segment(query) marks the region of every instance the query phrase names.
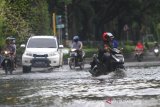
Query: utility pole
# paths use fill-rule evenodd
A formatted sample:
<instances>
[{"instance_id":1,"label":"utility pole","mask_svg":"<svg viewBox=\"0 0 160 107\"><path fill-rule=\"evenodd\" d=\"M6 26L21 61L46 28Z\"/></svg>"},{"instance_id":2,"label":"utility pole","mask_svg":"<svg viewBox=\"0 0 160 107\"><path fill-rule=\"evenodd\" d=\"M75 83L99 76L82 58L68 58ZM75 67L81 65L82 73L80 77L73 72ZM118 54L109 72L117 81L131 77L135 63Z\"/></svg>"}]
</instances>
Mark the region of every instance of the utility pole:
<instances>
[{"instance_id":1,"label":"utility pole","mask_svg":"<svg viewBox=\"0 0 160 107\"><path fill-rule=\"evenodd\" d=\"M67 3L65 3L65 31L66 41L66 45L68 45L68 14Z\"/></svg>"}]
</instances>

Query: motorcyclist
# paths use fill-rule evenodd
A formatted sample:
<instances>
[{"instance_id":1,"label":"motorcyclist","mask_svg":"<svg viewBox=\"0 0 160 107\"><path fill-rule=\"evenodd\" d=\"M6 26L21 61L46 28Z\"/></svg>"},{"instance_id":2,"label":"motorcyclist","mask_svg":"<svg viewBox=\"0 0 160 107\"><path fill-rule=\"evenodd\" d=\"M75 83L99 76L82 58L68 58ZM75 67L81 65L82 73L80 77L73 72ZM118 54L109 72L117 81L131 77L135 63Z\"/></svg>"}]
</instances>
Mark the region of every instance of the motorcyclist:
<instances>
[{"instance_id":1,"label":"motorcyclist","mask_svg":"<svg viewBox=\"0 0 160 107\"><path fill-rule=\"evenodd\" d=\"M11 55L11 59L13 63L13 70L14 68L14 61L16 52L15 54L15 48L12 44L12 40L9 36L6 40L6 45L3 50L5 50L9 51ZM3 67L3 64L2 65Z\"/></svg>"},{"instance_id":2,"label":"motorcyclist","mask_svg":"<svg viewBox=\"0 0 160 107\"><path fill-rule=\"evenodd\" d=\"M8 50L13 54L11 55L15 55L15 48L12 44L12 40L9 38L7 38L6 41L6 45L4 49Z\"/></svg>"},{"instance_id":3,"label":"motorcyclist","mask_svg":"<svg viewBox=\"0 0 160 107\"><path fill-rule=\"evenodd\" d=\"M143 52L144 51L144 47L141 41L138 41L135 48L135 51L142 51Z\"/></svg>"},{"instance_id":4,"label":"motorcyclist","mask_svg":"<svg viewBox=\"0 0 160 107\"><path fill-rule=\"evenodd\" d=\"M73 42L71 48L72 48L76 49L78 56L78 57L80 60L81 63L82 59L82 52L83 44L80 40L79 42L79 36L74 36L73 38Z\"/></svg>"},{"instance_id":5,"label":"motorcyclist","mask_svg":"<svg viewBox=\"0 0 160 107\"><path fill-rule=\"evenodd\" d=\"M118 47L114 45L116 44L113 42L114 38L115 37L111 34L113 33L108 32L104 32L102 36L104 44L104 53L102 58L104 63L105 63L107 70L109 70L110 72L111 68L111 62L110 64L111 60L111 56L110 58L111 54L112 53L110 53L112 48L116 47L116 48Z\"/></svg>"},{"instance_id":6,"label":"motorcyclist","mask_svg":"<svg viewBox=\"0 0 160 107\"><path fill-rule=\"evenodd\" d=\"M16 64L17 60L16 53L16 48L15 39L14 37L12 41L11 39L11 44L14 48L15 49L14 56L14 68L18 67L17 66L17 62Z\"/></svg>"},{"instance_id":7,"label":"motorcyclist","mask_svg":"<svg viewBox=\"0 0 160 107\"><path fill-rule=\"evenodd\" d=\"M110 53L112 48L117 48L118 46L118 42L117 41L113 42L114 38L115 37L111 34L113 33L108 32L104 32L102 36L103 42L103 47L101 50L99 47L98 52L98 58L101 62L105 63L107 70L109 70L110 72L111 68L111 62L110 64L111 60L111 56L110 58L111 54ZM93 60L94 61L90 63L91 65L91 70L95 65L97 63Z\"/></svg>"},{"instance_id":8,"label":"motorcyclist","mask_svg":"<svg viewBox=\"0 0 160 107\"><path fill-rule=\"evenodd\" d=\"M119 45L117 40L113 38L112 43L113 48L118 48L118 44Z\"/></svg>"}]
</instances>

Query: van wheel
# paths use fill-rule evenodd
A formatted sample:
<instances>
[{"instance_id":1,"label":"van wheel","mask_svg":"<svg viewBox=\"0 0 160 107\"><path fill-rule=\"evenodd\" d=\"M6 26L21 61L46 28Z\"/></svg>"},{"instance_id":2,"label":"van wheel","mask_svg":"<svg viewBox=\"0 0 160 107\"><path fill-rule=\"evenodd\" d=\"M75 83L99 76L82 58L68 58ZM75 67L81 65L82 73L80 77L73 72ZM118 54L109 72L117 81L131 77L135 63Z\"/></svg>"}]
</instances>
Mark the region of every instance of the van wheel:
<instances>
[{"instance_id":1,"label":"van wheel","mask_svg":"<svg viewBox=\"0 0 160 107\"><path fill-rule=\"evenodd\" d=\"M31 72L31 66L23 66L23 73L27 73Z\"/></svg>"}]
</instances>

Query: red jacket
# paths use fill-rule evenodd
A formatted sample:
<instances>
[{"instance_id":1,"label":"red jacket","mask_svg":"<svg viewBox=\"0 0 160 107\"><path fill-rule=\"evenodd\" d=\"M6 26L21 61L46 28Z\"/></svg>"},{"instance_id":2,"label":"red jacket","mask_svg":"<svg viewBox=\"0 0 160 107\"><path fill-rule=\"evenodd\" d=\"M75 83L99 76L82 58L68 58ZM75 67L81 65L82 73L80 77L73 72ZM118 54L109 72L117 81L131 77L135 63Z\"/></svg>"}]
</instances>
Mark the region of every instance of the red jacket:
<instances>
[{"instance_id":1,"label":"red jacket","mask_svg":"<svg viewBox=\"0 0 160 107\"><path fill-rule=\"evenodd\" d=\"M143 44L140 42L138 42L136 46L136 49L142 49L143 51L144 47Z\"/></svg>"}]
</instances>

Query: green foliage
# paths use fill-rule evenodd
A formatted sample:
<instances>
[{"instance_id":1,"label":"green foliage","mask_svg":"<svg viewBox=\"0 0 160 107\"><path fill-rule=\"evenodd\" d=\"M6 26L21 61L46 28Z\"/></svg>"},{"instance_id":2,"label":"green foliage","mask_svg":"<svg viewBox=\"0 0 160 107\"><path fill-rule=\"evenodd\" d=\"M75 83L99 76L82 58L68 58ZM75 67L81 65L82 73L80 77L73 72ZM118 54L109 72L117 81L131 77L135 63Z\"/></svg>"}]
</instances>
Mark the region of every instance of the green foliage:
<instances>
[{"instance_id":1,"label":"green foliage","mask_svg":"<svg viewBox=\"0 0 160 107\"><path fill-rule=\"evenodd\" d=\"M158 41L160 37L160 23L157 23L156 30L157 35L158 37Z\"/></svg>"},{"instance_id":2,"label":"green foliage","mask_svg":"<svg viewBox=\"0 0 160 107\"><path fill-rule=\"evenodd\" d=\"M125 53L130 53L134 52L135 46L133 45L125 45L123 52L123 53L127 54Z\"/></svg>"},{"instance_id":3,"label":"green foliage","mask_svg":"<svg viewBox=\"0 0 160 107\"><path fill-rule=\"evenodd\" d=\"M86 53L86 57L90 57L89 58L93 56L93 54L97 54L97 52L98 52L96 48L87 48L89 49L84 49L85 53Z\"/></svg>"},{"instance_id":4,"label":"green foliage","mask_svg":"<svg viewBox=\"0 0 160 107\"><path fill-rule=\"evenodd\" d=\"M18 42L24 41L32 34L38 34L45 35L50 34L51 29L50 24L51 23L48 8L48 4L46 0L40 0L42 1L36 0L3 0L1 1L0 2L0 15L1 13L0 20L0 33L3 37L12 36L16 37ZM1 2L3 1L3 3Z\"/></svg>"},{"instance_id":5,"label":"green foliage","mask_svg":"<svg viewBox=\"0 0 160 107\"><path fill-rule=\"evenodd\" d=\"M72 3L72 0L56 0L60 3L64 3L67 4L67 5Z\"/></svg>"},{"instance_id":6,"label":"green foliage","mask_svg":"<svg viewBox=\"0 0 160 107\"><path fill-rule=\"evenodd\" d=\"M5 39L1 38L0 39L0 47L3 47L5 44Z\"/></svg>"},{"instance_id":7,"label":"green foliage","mask_svg":"<svg viewBox=\"0 0 160 107\"><path fill-rule=\"evenodd\" d=\"M5 17L4 12L5 1L3 0L1 0L0 3L0 37L2 40L3 34L4 21Z\"/></svg>"},{"instance_id":8,"label":"green foliage","mask_svg":"<svg viewBox=\"0 0 160 107\"><path fill-rule=\"evenodd\" d=\"M3 29L5 30L4 34L6 37L9 36L15 36L20 39L19 40L23 39L21 40L25 39L25 36L28 36L29 28L28 24L29 26L29 24L25 18L25 14L26 16L28 9L27 11L27 6L29 6L28 3L30 3L26 0L22 1L23 0L14 1L6 0L6 3L4 8L5 10L5 23L6 21L5 26L7 26Z\"/></svg>"},{"instance_id":9,"label":"green foliage","mask_svg":"<svg viewBox=\"0 0 160 107\"><path fill-rule=\"evenodd\" d=\"M80 34L81 38L86 39L92 39L90 38L100 39L100 37L103 31L107 31L114 32L119 38L117 39L124 39L124 33L123 26L127 23L130 29L129 32L129 36L131 35L130 39L137 40L141 39L140 35L145 35L146 33L150 33L154 34L159 35L158 30L156 30L156 26L160 21L160 15L159 11L160 5L160 1L158 0L149 0L151 1L143 0L57 0L55 7L56 7L55 11L63 10L63 3L66 2L70 1L70 3L68 6L69 28L70 34L68 35L71 35ZM61 11L60 15L61 14L65 11ZM89 36L91 35L95 36L93 37Z\"/></svg>"},{"instance_id":10,"label":"green foliage","mask_svg":"<svg viewBox=\"0 0 160 107\"><path fill-rule=\"evenodd\" d=\"M81 38L85 40L88 39L90 40L91 38L100 40L100 36L101 36L103 31L107 31L114 32L117 36L119 40L124 39L124 33L123 28L124 24L128 24L129 28L129 36L131 35L130 39L136 40L140 39L140 35L144 35L147 33L151 33L157 35L155 36L159 41L160 35L159 25L160 21L160 15L159 11L160 5L160 0L120 0L0 0L0 37L14 36L18 38L18 41L22 41L26 39L31 34L50 34L52 30L51 29L52 24L51 21L51 15L54 13L64 15L66 11L65 10L64 5L67 5L68 21L69 38L76 34L80 35ZM65 23L64 19L62 23Z\"/></svg>"},{"instance_id":11,"label":"green foliage","mask_svg":"<svg viewBox=\"0 0 160 107\"><path fill-rule=\"evenodd\" d=\"M132 41L127 41L123 44L127 45L131 45L129 46L136 44Z\"/></svg>"},{"instance_id":12,"label":"green foliage","mask_svg":"<svg viewBox=\"0 0 160 107\"><path fill-rule=\"evenodd\" d=\"M46 0L40 0L42 1L36 0L35 4L36 6L32 8L31 12L32 14L31 13L32 17L30 19L30 25L32 29L32 33L35 34L46 35L50 33L50 21L51 23L49 16L48 5Z\"/></svg>"},{"instance_id":13,"label":"green foliage","mask_svg":"<svg viewBox=\"0 0 160 107\"><path fill-rule=\"evenodd\" d=\"M94 55L92 54L97 54L97 49L93 48L86 48L88 49L84 49L86 59L87 58L90 58ZM64 54L64 60L68 60L66 59L69 58L69 54Z\"/></svg>"}]
</instances>

